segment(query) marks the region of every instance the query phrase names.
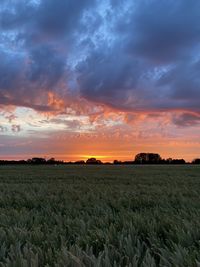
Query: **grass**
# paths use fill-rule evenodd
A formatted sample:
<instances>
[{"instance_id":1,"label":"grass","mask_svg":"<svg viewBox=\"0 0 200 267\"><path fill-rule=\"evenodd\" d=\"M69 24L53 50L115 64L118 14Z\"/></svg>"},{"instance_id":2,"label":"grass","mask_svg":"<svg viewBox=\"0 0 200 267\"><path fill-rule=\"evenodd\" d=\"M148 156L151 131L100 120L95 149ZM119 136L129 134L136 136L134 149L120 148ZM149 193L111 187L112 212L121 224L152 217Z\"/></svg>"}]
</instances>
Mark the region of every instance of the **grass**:
<instances>
[{"instance_id":1,"label":"grass","mask_svg":"<svg viewBox=\"0 0 200 267\"><path fill-rule=\"evenodd\" d=\"M32 267L39 266L100 266L104 267L119 266L139 266L143 267L166 266L179 266L196 267L200 265L200 166L91 166L67 166L0 166L0 266Z\"/></svg>"}]
</instances>

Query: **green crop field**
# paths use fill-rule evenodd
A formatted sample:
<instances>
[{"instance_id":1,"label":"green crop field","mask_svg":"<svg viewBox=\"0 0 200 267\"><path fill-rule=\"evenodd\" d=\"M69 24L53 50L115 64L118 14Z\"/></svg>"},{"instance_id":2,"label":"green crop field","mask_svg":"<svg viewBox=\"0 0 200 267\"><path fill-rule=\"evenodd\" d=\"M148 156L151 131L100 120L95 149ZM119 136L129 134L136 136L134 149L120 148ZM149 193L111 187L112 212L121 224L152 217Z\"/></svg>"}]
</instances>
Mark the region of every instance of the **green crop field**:
<instances>
[{"instance_id":1,"label":"green crop field","mask_svg":"<svg viewBox=\"0 0 200 267\"><path fill-rule=\"evenodd\" d=\"M129 266L153 267L158 266L185 266L189 267L200 266L200 166L104 166L76 166L69 165L65 166L0 166L0 266L20 267L51 266L92 266L96 267Z\"/></svg>"}]
</instances>

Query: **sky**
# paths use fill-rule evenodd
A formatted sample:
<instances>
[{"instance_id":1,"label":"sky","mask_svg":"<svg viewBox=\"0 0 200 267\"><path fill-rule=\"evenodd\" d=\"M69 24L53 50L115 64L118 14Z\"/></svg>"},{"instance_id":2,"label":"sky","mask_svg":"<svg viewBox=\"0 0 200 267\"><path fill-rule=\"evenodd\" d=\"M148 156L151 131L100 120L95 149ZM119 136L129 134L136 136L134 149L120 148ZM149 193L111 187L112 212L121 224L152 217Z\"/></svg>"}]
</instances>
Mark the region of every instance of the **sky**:
<instances>
[{"instance_id":1,"label":"sky","mask_svg":"<svg viewBox=\"0 0 200 267\"><path fill-rule=\"evenodd\" d=\"M191 160L200 156L200 8L200 0L194 0L47 0L0 0L0 159L25 159L36 156L66 160L83 160L94 156L102 161L123 160L132 160L138 152L157 152L164 158L170 157Z\"/></svg>"}]
</instances>

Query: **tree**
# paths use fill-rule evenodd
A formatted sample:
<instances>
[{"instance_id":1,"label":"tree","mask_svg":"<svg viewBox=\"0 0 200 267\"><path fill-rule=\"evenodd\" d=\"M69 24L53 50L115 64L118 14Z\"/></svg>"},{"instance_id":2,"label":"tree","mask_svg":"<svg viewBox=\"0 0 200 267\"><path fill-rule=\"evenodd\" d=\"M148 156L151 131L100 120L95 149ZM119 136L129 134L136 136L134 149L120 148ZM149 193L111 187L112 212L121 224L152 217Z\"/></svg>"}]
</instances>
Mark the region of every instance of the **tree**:
<instances>
[{"instance_id":1,"label":"tree","mask_svg":"<svg viewBox=\"0 0 200 267\"><path fill-rule=\"evenodd\" d=\"M87 160L86 163L87 164L102 164L102 162L101 161L96 159L97 158L91 158Z\"/></svg>"},{"instance_id":2,"label":"tree","mask_svg":"<svg viewBox=\"0 0 200 267\"><path fill-rule=\"evenodd\" d=\"M115 160L114 159L113 164L117 165L118 164L122 164L122 162L118 160Z\"/></svg>"},{"instance_id":3,"label":"tree","mask_svg":"<svg viewBox=\"0 0 200 267\"><path fill-rule=\"evenodd\" d=\"M85 161L83 160L78 160L80 161L75 161L74 164L85 164Z\"/></svg>"},{"instance_id":4,"label":"tree","mask_svg":"<svg viewBox=\"0 0 200 267\"><path fill-rule=\"evenodd\" d=\"M50 164L56 164L56 162L55 158L51 158L47 160L47 163Z\"/></svg>"},{"instance_id":5,"label":"tree","mask_svg":"<svg viewBox=\"0 0 200 267\"><path fill-rule=\"evenodd\" d=\"M200 164L200 158L197 158L193 160L192 163L193 164Z\"/></svg>"},{"instance_id":6,"label":"tree","mask_svg":"<svg viewBox=\"0 0 200 267\"><path fill-rule=\"evenodd\" d=\"M153 164L161 162L162 159L160 155L156 153L140 153L136 155L135 158L135 162L138 163L144 163Z\"/></svg>"},{"instance_id":7,"label":"tree","mask_svg":"<svg viewBox=\"0 0 200 267\"><path fill-rule=\"evenodd\" d=\"M185 164L186 163L184 159L173 159L171 163L172 164Z\"/></svg>"},{"instance_id":8,"label":"tree","mask_svg":"<svg viewBox=\"0 0 200 267\"><path fill-rule=\"evenodd\" d=\"M40 158L34 157L36 158L32 158L30 161L31 164L45 164L46 163L46 159L42 158Z\"/></svg>"}]
</instances>

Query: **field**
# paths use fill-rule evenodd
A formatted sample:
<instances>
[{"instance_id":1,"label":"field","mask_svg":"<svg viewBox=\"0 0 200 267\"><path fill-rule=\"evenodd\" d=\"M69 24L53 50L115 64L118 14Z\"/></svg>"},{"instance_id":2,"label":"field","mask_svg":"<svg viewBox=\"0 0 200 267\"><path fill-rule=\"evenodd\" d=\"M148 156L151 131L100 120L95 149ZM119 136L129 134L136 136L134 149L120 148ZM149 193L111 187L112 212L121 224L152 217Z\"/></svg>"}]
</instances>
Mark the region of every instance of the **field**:
<instances>
[{"instance_id":1,"label":"field","mask_svg":"<svg viewBox=\"0 0 200 267\"><path fill-rule=\"evenodd\" d=\"M45 266L92 266L97 267L126 266L130 267L139 266L143 267L166 266L185 266L189 267L200 266L200 166L69 166L0 166L0 266L28 267Z\"/></svg>"}]
</instances>

